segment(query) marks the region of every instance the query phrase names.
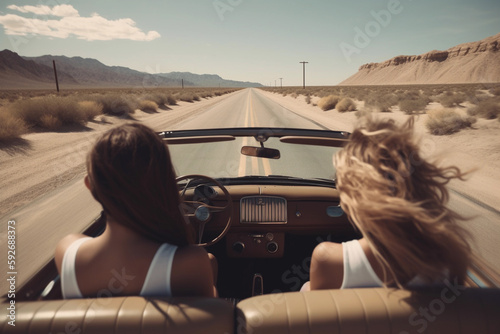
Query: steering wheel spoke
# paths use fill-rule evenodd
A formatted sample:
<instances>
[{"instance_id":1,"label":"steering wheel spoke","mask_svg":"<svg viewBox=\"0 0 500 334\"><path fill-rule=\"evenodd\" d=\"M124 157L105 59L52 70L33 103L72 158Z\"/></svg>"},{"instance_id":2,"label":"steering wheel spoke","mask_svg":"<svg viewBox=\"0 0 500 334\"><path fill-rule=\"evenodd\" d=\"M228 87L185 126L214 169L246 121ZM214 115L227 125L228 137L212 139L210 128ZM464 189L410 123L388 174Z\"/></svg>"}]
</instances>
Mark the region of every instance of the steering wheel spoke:
<instances>
[{"instance_id":1,"label":"steering wheel spoke","mask_svg":"<svg viewBox=\"0 0 500 334\"><path fill-rule=\"evenodd\" d=\"M203 246L209 246L221 240L228 231L231 225L231 221L233 212L233 205L231 196L225 187L218 181L210 177L203 175L186 175L177 178L176 180L178 184L182 184L180 191L181 205L181 209L184 215L187 219L195 228L198 240L198 245ZM200 185L200 180L202 183L213 184L222 191L222 199L218 197L217 202L221 201L227 203L224 205L211 205L201 201L192 200L189 198L190 192L187 191L190 189L194 189L196 185ZM222 232L212 240L207 242L202 242L205 229L205 225L211 220L213 213L217 213L217 216L223 214L227 215L226 223Z\"/></svg>"}]
</instances>

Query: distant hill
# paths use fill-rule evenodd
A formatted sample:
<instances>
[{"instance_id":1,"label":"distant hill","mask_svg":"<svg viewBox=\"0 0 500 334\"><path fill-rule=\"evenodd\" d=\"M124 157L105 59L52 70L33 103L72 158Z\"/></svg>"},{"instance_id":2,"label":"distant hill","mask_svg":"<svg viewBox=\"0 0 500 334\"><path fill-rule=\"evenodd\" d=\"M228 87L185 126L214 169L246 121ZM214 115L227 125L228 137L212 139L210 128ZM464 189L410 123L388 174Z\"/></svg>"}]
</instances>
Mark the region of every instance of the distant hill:
<instances>
[{"instance_id":1,"label":"distant hill","mask_svg":"<svg viewBox=\"0 0 500 334\"><path fill-rule=\"evenodd\" d=\"M23 57L24 59L33 61L42 65L52 66L52 60L55 60L56 64L57 70L68 74L75 78L80 85L96 87L136 87L173 86L178 85L177 81L134 70L125 67L113 66L107 66L95 59L89 58L45 55L38 57Z\"/></svg>"},{"instance_id":2,"label":"distant hill","mask_svg":"<svg viewBox=\"0 0 500 334\"><path fill-rule=\"evenodd\" d=\"M340 85L374 85L397 84L430 84L463 83L477 83L500 82L500 33L476 42L460 44L445 51L431 51L421 55L405 56L398 56L380 63L369 63L361 66L357 73L340 83Z\"/></svg>"},{"instance_id":3,"label":"distant hill","mask_svg":"<svg viewBox=\"0 0 500 334\"><path fill-rule=\"evenodd\" d=\"M222 78L218 75L214 74L195 74L188 72L171 72L169 73L160 73L156 75L160 75L159 76L176 80L179 82L183 79L185 83L187 81L192 83L196 86L211 87L262 87L262 84L253 82L244 82L231 80L227 80Z\"/></svg>"},{"instance_id":4,"label":"distant hill","mask_svg":"<svg viewBox=\"0 0 500 334\"><path fill-rule=\"evenodd\" d=\"M16 53L9 50L2 50L0 54L0 89L38 89L55 88L55 82L52 61L55 60L57 69L59 83L62 88L95 87L149 87L180 86L182 78L185 86L238 87L263 86L258 83L243 82L223 79L217 75L200 75L187 72L177 72L158 74L153 74L142 72L119 66L108 66L95 59L89 58L46 55L38 57L21 57Z\"/></svg>"},{"instance_id":5,"label":"distant hill","mask_svg":"<svg viewBox=\"0 0 500 334\"><path fill-rule=\"evenodd\" d=\"M39 64L33 61L24 59L16 53L9 50L0 51L0 88L29 88L36 86L40 88L50 88L55 87L54 73L51 61L50 66ZM72 76L65 73L59 73L58 79L68 85L77 85L78 83Z\"/></svg>"}]
</instances>

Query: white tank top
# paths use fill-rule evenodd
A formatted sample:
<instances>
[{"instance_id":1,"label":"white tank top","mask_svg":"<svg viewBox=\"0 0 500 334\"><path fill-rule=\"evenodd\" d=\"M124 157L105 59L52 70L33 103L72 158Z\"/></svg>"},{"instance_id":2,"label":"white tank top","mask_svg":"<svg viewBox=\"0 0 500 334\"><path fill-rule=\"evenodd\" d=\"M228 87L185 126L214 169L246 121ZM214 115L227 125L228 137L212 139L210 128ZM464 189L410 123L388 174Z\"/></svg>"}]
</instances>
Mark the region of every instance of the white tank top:
<instances>
[{"instance_id":1,"label":"white tank top","mask_svg":"<svg viewBox=\"0 0 500 334\"><path fill-rule=\"evenodd\" d=\"M343 270L344 268L343 279L341 289L353 288L376 287L382 287L383 283L376 274L370 264L358 240L353 240L342 243L343 249Z\"/></svg>"},{"instance_id":2,"label":"white tank top","mask_svg":"<svg viewBox=\"0 0 500 334\"><path fill-rule=\"evenodd\" d=\"M341 289L354 288L383 287L383 283L376 274L370 264L358 240L353 240L342 243L343 249L343 267L344 271ZM442 278L437 277L433 283L426 283L420 276L416 276L405 285L408 287L437 286L442 286L445 278L446 280L449 276L449 270L444 268Z\"/></svg>"},{"instance_id":3,"label":"white tank top","mask_svg":"<svg viewBox=\"0 0 500 334\"><path fill-rule=\"evenodd\" d=\"M142 296L172 296L170 283L171 271L173 260L177 246L166 243L163 243L159 248L154 256L149 268L142 288L140 294ZM93 238L88 237L79 239L74 242L69 246L64 254L61 271L61 286L63 298L83 298L77 282L75 271L75 262L77 252L81 244Z\"/></svg>"}]
</instances>

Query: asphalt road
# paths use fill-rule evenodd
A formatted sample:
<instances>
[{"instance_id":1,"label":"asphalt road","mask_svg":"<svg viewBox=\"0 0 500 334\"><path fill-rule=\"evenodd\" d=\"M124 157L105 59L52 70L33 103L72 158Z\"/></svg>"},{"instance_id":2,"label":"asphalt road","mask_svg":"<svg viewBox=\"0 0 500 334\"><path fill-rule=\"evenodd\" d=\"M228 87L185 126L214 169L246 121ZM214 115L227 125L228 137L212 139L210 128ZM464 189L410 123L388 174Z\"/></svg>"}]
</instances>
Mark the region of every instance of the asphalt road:
<instances>
[{"instance_id":1,"label":"asphalt road","mask_svg":"<svg viewBox=\"0 0 500 334\"><path fill-rule=\"evenodd\" d=\"M100 212L100 208L83 185L83 174L66 184L1 217L2 227L9 220L13 219L17 222L16 241L17 286L22 285L32 274L52 257L55 245L65 235L83 230ZM183 115L176 118L169 117L166 111L144 119L144 123L159 131L165 130L231 127L250 127L254 126L325 129L322 125L283 107L265 96L258 89L245 89L199 106L195 104L189 107ZM199 173L200 165L208 165L209 159L221 161L221 165L208 167L204 174L219 176L286 174L290 165L276 161L269 162L238 155L228 155L214 151L181 145L172 146L171 151L178 174ZM499 213L493 209L467 197L463 194L452 192L450 205L461 214L471 218L467 223L475 238L474 248L495 270L500 271L500 259L498 255L498 242L500 234ZM317 155L302 149L297 145L297 152L288 152L295 156L293 168L301 175L320 175L331 178L331 156L318 157ZM254 139L239 138L233 142L230 151L239 152L240 145L259 145ZM6 232L2 228L0 240L3 249L6 244ZM6 284L3 279L0 283L0 294L6 293ZM0 267L3 273L7 272L5 254ZM304 167L302 172L299 166L305 162ZM8 252L2 249L3 255Z\"/></svg>"}]
</instances>

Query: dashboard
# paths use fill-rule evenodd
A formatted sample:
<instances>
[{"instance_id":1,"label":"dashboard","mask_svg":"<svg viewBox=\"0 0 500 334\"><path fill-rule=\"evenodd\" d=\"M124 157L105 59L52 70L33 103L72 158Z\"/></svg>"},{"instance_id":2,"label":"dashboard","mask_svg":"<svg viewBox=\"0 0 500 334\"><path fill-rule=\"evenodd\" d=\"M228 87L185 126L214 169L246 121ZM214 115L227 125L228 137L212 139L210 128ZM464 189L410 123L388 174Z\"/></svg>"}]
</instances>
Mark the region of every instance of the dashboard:
<instances>
[{"instance_id":1,"label":"dashboard","mask_svg":"<svg viewBox=\"0 0 500 334\"><path fill-rule=\"evenodd\" d=\"M231 217L231 225L225 237L225 247L227 256L234 258L278 258L283 257L285 249L285 242L288 234L309 235L327 233L351 234L355 233L345 214L339 204L339 193L335 188L321 186L283 185L230 185L225 187L231 196L233 209ZM228 203L220 188L203 185L186 194L188 200L197 200L216 206L222 206ZM214 214L205 226L205 231L216 233L226 226L228 215L222 212Z\"/></svg>"}]
</instances>

